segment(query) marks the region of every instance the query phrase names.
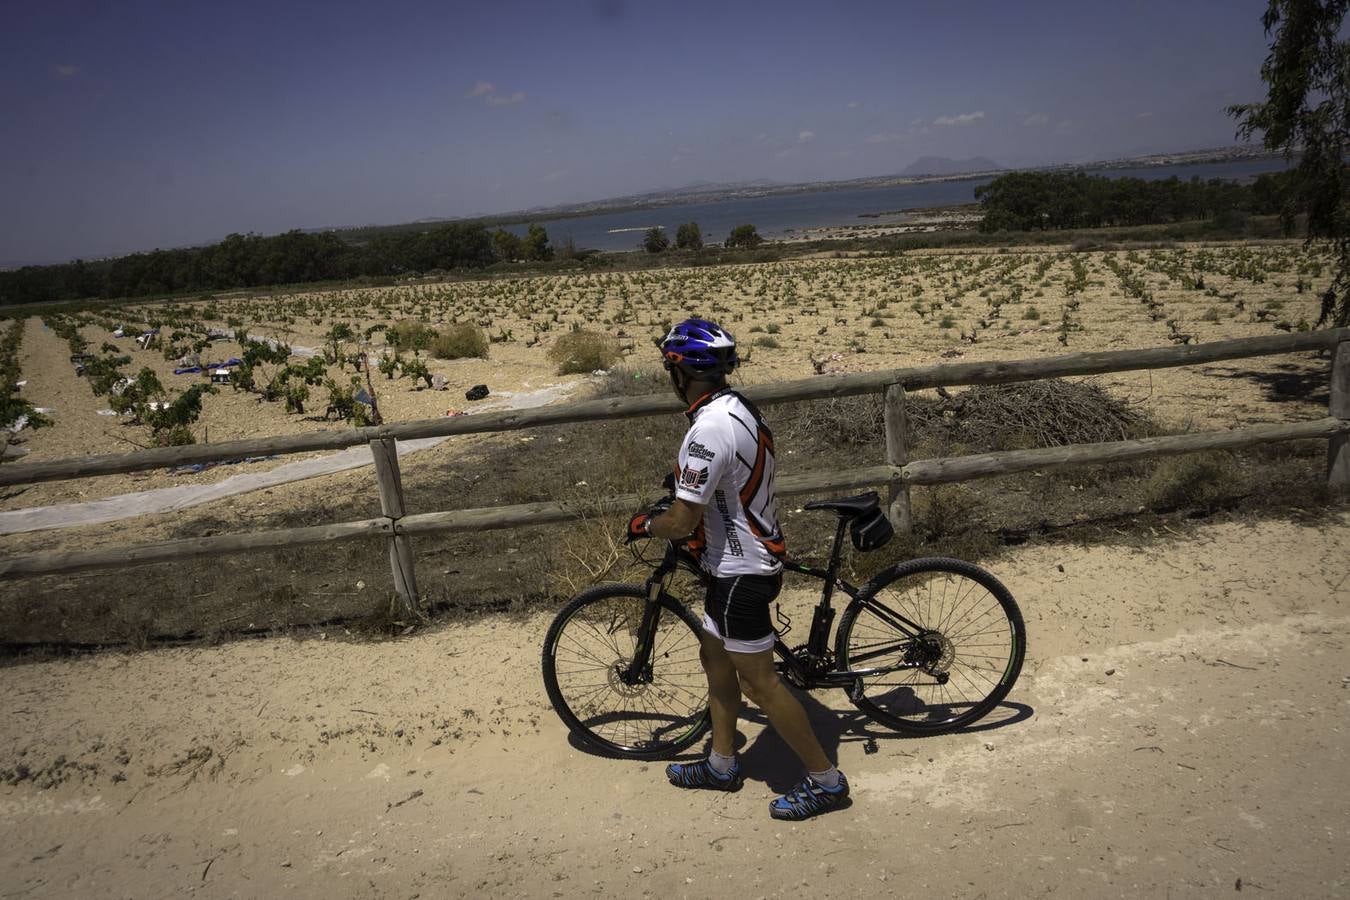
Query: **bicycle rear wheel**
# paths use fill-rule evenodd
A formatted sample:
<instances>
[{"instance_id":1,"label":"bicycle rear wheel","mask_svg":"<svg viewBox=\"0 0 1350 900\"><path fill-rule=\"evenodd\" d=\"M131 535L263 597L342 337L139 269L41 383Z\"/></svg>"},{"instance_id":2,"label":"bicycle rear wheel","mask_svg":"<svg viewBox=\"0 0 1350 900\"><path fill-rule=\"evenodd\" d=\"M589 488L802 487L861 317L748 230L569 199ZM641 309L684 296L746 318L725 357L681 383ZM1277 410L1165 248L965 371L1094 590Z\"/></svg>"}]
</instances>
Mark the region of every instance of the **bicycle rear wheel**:
<instances>
[{"instance_id":1,"label":"bicycle rear wheel","mask_svg":"<svg viewBox=\"0 0 1350 900\"><path fill-rule=\"evenodd\" d=\"M835 642L838 668L861 672L847 691L852 702L872 718L899 731L919 735L952 731L977 721L1003 700L1019 675L1025 652L1025 628L1020 610L1007 588L991 573L968 562L945 558L924 558L904 562L877 575L843 613Z\"/></svg>"},{"instance_id":2,"label":"bicycle rear wheel","mask_svg":"<svg viewBox=\"0 0 1350 900\"><path fill-rule=\"evenodd\" d=\"M707 684L699 656L701 625L682 604L663 594L649 669L634 684L624 677L634 657L647 600L644 586L634 584L596 586L578 595L558 615L547 632L542 657L544 683L555 710L572 732L592 746L609 754L636 759L658 759L672 756L696 742L710 725Z\"/></svg>"}]
</instances>

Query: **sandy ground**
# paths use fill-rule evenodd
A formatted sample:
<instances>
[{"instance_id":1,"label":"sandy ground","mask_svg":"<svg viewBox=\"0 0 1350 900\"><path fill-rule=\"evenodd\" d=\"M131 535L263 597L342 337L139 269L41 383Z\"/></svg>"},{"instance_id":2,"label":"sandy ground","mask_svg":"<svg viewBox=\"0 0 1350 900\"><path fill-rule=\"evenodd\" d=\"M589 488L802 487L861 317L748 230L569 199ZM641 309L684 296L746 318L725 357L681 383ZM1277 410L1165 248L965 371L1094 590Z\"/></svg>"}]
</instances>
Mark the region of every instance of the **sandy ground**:
<instances>
[{"instance_id":1,"label":"sandy ground","mask_svg":"<svg viewBox=\"0 0 1350 900\"><path fill-rule=\"evenodd\" d=\"M735 796L679 792L665 784L660 765L602 759L576 749L547 703L537 666L547 615L446 625L383 644L277 638L212 647L31 663L0 670L0 752L3 894L18 897L232 897L639 896L682 897L853 895L1183 897L1250 891L1273 897L1335 897L1350 892L1350 751L1344 738L1350 697L1350 513L1321 524L1265 521L1205 525L1184 538L1136 546L1020 547L996 567L1025 609L1029 660L1007 704L983 730L920 740L899 739L861 719L837 692L811 695L810 715L855 787L853 807L801 825L771 822L765 804L798 773L754 709L742 726L747 787ZM785 605L803 623L809 600L794 591Z\"/></svg>"}]
</instances>

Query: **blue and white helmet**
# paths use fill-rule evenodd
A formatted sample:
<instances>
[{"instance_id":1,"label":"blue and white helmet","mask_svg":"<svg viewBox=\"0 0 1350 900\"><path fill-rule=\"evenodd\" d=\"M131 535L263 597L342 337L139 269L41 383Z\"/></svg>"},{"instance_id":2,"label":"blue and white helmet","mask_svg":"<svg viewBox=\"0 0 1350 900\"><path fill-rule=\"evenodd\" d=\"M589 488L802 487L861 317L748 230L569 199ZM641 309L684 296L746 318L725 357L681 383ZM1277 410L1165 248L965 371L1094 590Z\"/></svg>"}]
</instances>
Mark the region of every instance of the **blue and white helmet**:
<instances>
[{"instance_id":1,"label":"blue and white helmet","mask_svg":"<svg viewBox=\"0 0 1350 900\"><path fill-rule=\"evenodd\" d=\"M690 318L673 326L660 345L667 368L678 367L692 374L705 375L729 374L738 364L735 341L731 334L713 322L698 318Z\"/></svg>"}]
</instances>

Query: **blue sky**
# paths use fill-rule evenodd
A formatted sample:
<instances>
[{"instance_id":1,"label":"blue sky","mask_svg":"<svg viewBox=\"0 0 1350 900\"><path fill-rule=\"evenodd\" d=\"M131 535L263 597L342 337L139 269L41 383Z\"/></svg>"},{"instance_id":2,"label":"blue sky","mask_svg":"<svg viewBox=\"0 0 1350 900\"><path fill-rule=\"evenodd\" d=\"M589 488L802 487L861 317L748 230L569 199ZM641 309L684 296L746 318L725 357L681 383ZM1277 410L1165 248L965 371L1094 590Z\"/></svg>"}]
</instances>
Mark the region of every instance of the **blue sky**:
<instances>
[{"instance_id":1,"label":"blue sky","mask_svg":"<svg viewBox=\"0 0 1350 900\"><path fill-rule=\"evenodd\" d=\"M1007 167L1229 145L1235 131L1225 105L1260 98L1264 0L1193 0L1185 3L1077 2L639 2L635 0L463 3L429 2L79 2L11 0L0 7L0 105L7 123L0 146L0 262L46 261L207 242L233 231L273 233L295 227L400 222L586 200L702 181L838 179L898 172L921 155L986 156Z\"/></svg>"}]
</instances>

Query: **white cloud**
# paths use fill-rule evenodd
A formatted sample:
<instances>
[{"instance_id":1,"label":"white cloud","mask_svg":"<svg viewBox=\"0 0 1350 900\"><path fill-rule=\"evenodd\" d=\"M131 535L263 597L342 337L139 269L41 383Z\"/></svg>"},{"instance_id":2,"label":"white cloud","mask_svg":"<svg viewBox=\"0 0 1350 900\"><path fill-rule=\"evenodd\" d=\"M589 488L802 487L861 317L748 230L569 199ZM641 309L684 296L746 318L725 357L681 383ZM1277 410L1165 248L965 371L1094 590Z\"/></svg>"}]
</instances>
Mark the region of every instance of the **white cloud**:
<instances>
[{"instance_id":1,"label":"white cloud","mask_svg":"<svg viewBox=\"0 0 1350 900\"><path fill-rule=\"evenodd\" d=\"M1046 114L1040 113L1036 113L1024 118L1023 125L1027 127L1036 127L1043 126L1049 123L1049 118Z\"/></svg>"},{"instance_id":2,"label":"white cloud","mask_svg":"<svg viewBox=\"0 0 1350 900\"><path fill-rule=\"evenodd\" d=\"M810 142L812 140L816 137L815 133L810 130L802 130L798 136L798 141L802 143Z\"/></svg>"},{"instance_id":3,"label":"white cloud","mask_svg":"<svg viewBox=\"0 0 1350 900\"><path fill-rule=\"evenodd\" d=\"M935 125L942 126L963 126L968 125L983 119L984 115L984 111L974 111L976 112L960 114L953 116L942 116L937 118L934 122Z\"/></svg>"},{"instance_id":4,"label":"white cloud","mask_svg":"<svg viewBox=\"0 0 1350 900\"><path fill-rule=\"evenodd\" d=\"M469 99L481 99L486 105L493 106L511 105L523 102L526 98L526 94L520 90L509 94L502 94L497 92L497 88L493 83L485 81L479 81L463 95Z\"/></svg>"}]
</instances>

